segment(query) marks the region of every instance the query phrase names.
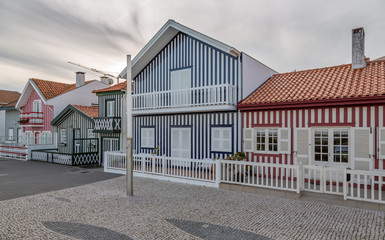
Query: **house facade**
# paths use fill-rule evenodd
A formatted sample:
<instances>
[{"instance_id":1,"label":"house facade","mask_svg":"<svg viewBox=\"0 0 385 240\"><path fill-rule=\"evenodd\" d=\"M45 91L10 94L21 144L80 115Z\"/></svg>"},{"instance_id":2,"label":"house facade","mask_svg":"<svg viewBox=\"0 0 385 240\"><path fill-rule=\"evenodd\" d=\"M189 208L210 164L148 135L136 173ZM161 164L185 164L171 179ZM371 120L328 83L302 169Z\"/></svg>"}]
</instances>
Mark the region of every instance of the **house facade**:
<instances>
[{"instance_id":1,"label":"house facade","mask_svg":"<svg viewBox=\"0 0 385 240\"><path fill-rule=\"evenodd\" d=\"M107 151L124 151L126 144L126 119L125 115L126 103L126 94L127 82L123 82L107 88L106 88L93 91L98 98L98 103L99 107L98 116L94 118L94 132L98 133L99 139L99 143L100 159L103 160L103 153Z\"/></svg>"},{"instance_id":2,"label":"house facade","mask_svg":"<svg viewBox=\"0 0 385 240\"><path fill-rule=\"evenodd\" d=\"M29 79L16 105L16 108L21 111L20 116L20 123L26 144L30 150L35 149L57 148L57 143L55 142L57 131L55 127L51 125L52 120L69 104L79 104L87 106L97 105L97 97L91 92L94 90L104 88L109 86L105 83L97 80L85 81L85 77L83 72L76 72L76 83L70 84L56 82L37 79Z\"/></svg>"},{"instance_id":3,"label":"house facade","mask_svg":"<svg viewBox=\"0 0 385 240\"><path fill-rule=\"evenodd\" d=\"M54 119L53 118L52 125L58 129L58 132L56 141L58 144L56 149L33 150L31 156L32 160L43 161L69 165L99 164L98 143L98 134L94 132L94 123L93 118L98 116L98 106L69 105Z\"/></svg>"},{"instance_id":4,"label":"house facade","mask_svg":"<svg viewBox=\"0 0 385 240\"><path fill-rule=\"evenodd\" d=\"M299 164L349 168L355 170L383 170L385 155L385 100L384 96L385 72L385 60L379 60L371 61L365 57L363 51L364 37L363 28L353 30L353 63L336 66L274 75L245 99L238 104L242 113L243 139L243 149L247 154L249 161L260 162L290 164Z\"/></svg>"},{"instance_id":5,"label":"house facade","mask_svg":"<svg viewBox=\"0 0 385 240\"><path fill-rule=\"evenodd\" d=\"M12 91L0 90L0 143L14 143L16 144L21 142L21 128L19 122L19 118L20 112L15 109L15 105L20 96L20 93Z\"/></svg>"},{"instance_id":6,"label":"house facade","mask_svg":"<svg viewBox=\"0 0 385 240\"><path fill-rule=\"evenodd\" d=\"M171 20L169 20L139 53L132 61L132 75L133 83L132 104L133 122L133 149L136 154L156 152L159 156L194 159L222 158L241 150L241 116L237 108L237 102L257 87L272 75L274 71L246 54L238 51L234 48ZM126 77L126 69L120 75Z\"/></svg>"}]
</instances>

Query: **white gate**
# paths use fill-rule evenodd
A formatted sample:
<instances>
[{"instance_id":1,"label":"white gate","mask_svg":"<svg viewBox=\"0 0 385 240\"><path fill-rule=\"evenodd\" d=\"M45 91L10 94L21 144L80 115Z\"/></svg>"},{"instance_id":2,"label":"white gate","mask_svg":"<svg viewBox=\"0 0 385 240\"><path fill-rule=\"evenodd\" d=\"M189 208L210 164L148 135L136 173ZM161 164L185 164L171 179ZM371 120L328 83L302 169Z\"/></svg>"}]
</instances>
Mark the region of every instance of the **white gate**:
<instances>
[{"instance_id":1,"label":"white gate","mask_svg":"<svg viewBox=\"0 0 385 240\"><path fill-rule=\"evenodd\" d=\"M109 151L120 151L120 149L119 138L103 138L102 151L102 152Z\"/></svg>"}]
</instances>

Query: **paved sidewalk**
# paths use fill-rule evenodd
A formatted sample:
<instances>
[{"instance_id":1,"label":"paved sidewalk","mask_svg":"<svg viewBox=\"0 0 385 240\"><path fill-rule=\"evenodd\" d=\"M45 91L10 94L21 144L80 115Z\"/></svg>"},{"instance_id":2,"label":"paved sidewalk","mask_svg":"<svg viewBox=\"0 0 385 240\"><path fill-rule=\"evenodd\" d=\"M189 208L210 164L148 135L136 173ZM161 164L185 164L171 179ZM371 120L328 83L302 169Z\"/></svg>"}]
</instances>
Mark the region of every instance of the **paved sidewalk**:
<instances>
[{"instance_id":1,"label":"paved sidewalk","mask_svg":"<svg viewBox=\"0 0 385 240\"><path fill-rule=\"evenodd\" d=\"M125 197L125 176L104 181L72 188L4 201L0 201L0 239L168 239L357 239L385 239L385 213L374 211L303 200L290 199L210 188L139 178L134 179L134 197Z\"/></svg>"},{"instance_id":2,"label":"paved sidewalk","mask_svg":"<svg viewBox=\"0 0 385 240\"><path fill-rule=\"evenodd\" d=\"M69 188L117 177L117 174L104 173L103 168L95 168L87 169L73 166L69 166L35 161L25 161L5 159L0 159L0 201L32 195L41 193Z\"/></svg>"}]
</instances>

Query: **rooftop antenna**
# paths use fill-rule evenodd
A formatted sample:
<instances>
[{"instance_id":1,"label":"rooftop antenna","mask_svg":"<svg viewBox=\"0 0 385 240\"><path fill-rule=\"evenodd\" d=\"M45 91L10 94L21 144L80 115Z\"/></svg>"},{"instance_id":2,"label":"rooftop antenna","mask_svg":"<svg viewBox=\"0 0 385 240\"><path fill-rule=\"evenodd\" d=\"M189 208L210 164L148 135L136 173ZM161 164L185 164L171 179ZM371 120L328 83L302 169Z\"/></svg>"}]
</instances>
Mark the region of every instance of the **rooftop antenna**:
<instances>
[{"instance_id":1,"label":"rooftop antenna","mask_svg":"<svg viewBox=\"0 0 385 240\"><path fill-rule=\"evenodd\" d=\"M102 74L106 77L111 77L116 79L117 81L117 83L119 83L120 75L116 76L113 75L102 71L97 69L88 67L80 64L68 61L69 64L72 64L79 67L87 69L91 71L96 72L100 74Z\"/></svg>"}]
</instances>

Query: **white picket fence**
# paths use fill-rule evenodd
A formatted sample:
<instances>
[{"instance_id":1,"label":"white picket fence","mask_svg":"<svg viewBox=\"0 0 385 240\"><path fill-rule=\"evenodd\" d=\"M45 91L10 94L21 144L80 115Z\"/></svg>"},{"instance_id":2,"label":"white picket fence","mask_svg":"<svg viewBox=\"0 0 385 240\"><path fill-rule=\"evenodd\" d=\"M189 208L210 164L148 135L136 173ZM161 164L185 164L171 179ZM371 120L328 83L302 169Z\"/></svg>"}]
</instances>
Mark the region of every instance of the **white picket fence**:
<instances>
[{"instance_id":1,"label":"white picket fence","mask_svg":"<svg viewBox=\"0 0 385 240\"><path fill-rule=\"evenodd\" d=\"M28 158L28 148L26 147L12 146L0 144L0 158L12 159L23 160L27 160Z\"/></svg>"},{"instance_id":2,"label":"white picket fence","mask_svg":"<svg viewBox=\"0 0 385 240\"><path fill-rule=\"evenodd\" d=\"M138 176L214 187L219 187L219 183L225 183L242 185L296 192L306 191L324 194L342 195L345 200L349 199L363 201L385 204L385 171L367 171L353 170L342 168L334 168L322 166L304 165L286 165L274 163L249 162L245 161L221 160L208 160L184 159L161 156L156 156L149 154L134 154L133 159L133 166L134 176ZM106 152L104 155L104 167L106 172L126 174L126 155L122 152Z\"/></svg>"},{"instance_id":3,"label":"white picket fence","mask_svg":"<svg viewBox=\"0 0 385 240\"><path fill-rule=\"evenodd\" d=\"M168 180L176 182L189 183L197 185L202 185L212 187L217 187L218 185L216 174L215 175L217 166L213 160L200 160L177 158L161 156L156 156L149 154L133 154L133 168L134 176L138 176L157 179ZM104 152L104 168L105 172L110 172L115 173L126 174L126 155L122 152Z\"/></svg>"}]
</instances>

